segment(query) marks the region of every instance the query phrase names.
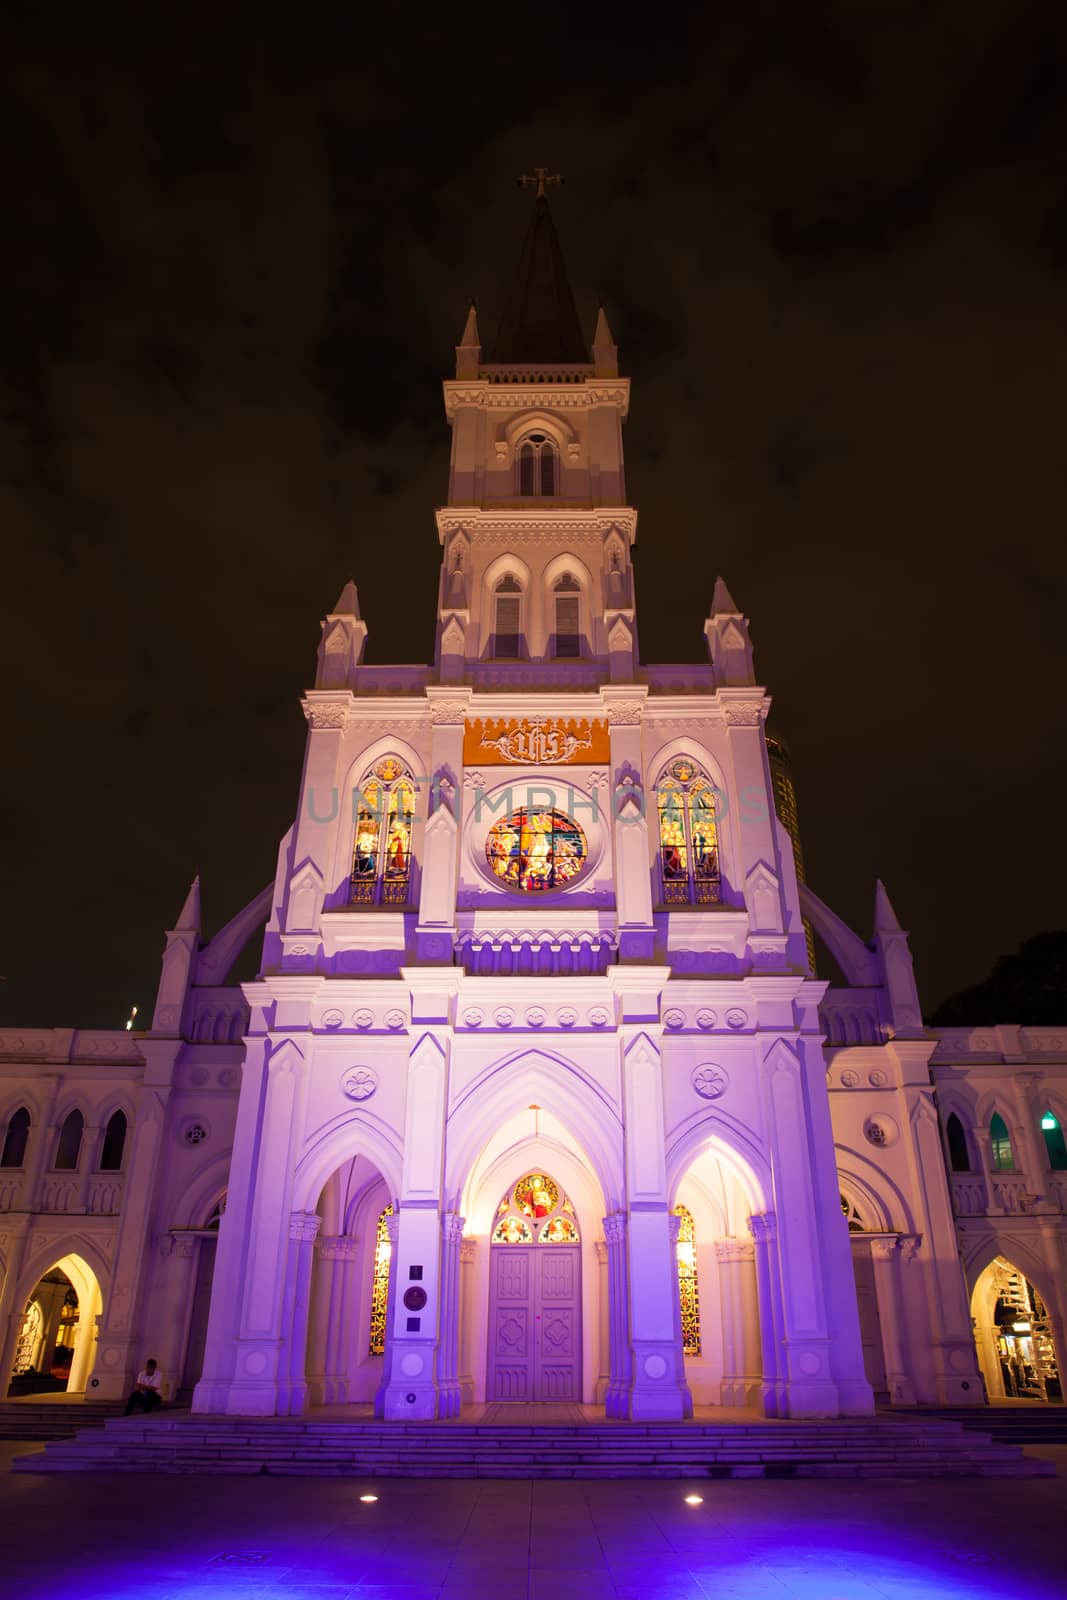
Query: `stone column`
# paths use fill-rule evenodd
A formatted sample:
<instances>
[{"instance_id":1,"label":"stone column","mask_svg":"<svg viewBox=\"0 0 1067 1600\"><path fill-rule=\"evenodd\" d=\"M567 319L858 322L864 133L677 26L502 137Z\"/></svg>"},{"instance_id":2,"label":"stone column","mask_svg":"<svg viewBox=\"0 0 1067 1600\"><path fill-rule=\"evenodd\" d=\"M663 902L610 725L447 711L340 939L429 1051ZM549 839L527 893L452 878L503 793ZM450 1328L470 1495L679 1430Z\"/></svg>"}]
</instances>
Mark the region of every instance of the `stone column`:
<instances>
[{"instance_id":1,"label":"stone column","mask_svg":"<svg viewBox=\"0 0 1067 1600\"><path fill-rule=\"evenodd\" d=\"M627 1220L624 1213L616 1213L603 1219L606 1246L608 1278L610 1373L605 1393L605 1413L611 1417L626 1417L628 1413L628 1400L632 1376L632 1361L629 1331L629 1298L627 1244Z\"/></svg>"},{"instance_id":2,"label":"stone column","mask_svg":"<svg viewBox=\"0 0 1067 1600\"><path fill-rule=\"evenodd\" d=\"M163 1336L157 1334L155 1347L146 1350L146 1356L155 1356L171 1399L181 1387L184 1374L200 1249L200 1238L194 1234L176 1234L166 1233L158 1241L158 1256L166 1263L164 1285L154 1291L164 1299L167 1309L164 1320L154 1319Z\"/></svg>"},{"instance_id":3,"label":"stone column","mask_svg":"<svg viewBox=\"0 0 1067 1600\"><path fill-rule=\"evenodd\" d=\"M288 1261L282 1304L281 1342L276 1409L277 1415L301 1415L306 1410L308 1391L306 1376L310 1290L315 1240L321 1226L321 1219L316 1213L297 1211L290 1215Z\"/></svg>"},{"instance_id":4,"label":"stone column","mask_svg":"<svg viewBox=\"0 0 1067 1600\"><path fill-rule=\"evenodd\" d=\"M654 956L655 932L652 913L651 862L648 809L649 802L644 788L641 720L647 689L644 685L604 686L601 691L608 712L612 774L611 813L619 935L619 957L622 962L650 961Z\"/></svg>"},{"instance_id":5,"label":"stone column","mask_svg":"<svg viewBox=\"0 0 1067 1600\"><path fill-rule=\"evenodd\" d=\"M460 1301L459 1332L460 1350L459 1379L462 1405L472 1403L475 1395L475 1381L473 1371L473 1351L476 1315L473 1300L478 1242L476 1238L467 1236L460 1240Z\"/></svg>"},{"instance_id":6,"label":"stone column","mask_svg":"<svg viewBox=\"0 0 1067 1600\"><path fill-rule=\"evenodd\" d=\"M339 1235L324 1237L320 1235L315 1242L315 1256L318 1264L321 1287L318 1304L312 1308L307 1375L312 1382L311 1399L327 1404L346 1401L348 1397L348 1324L352 1274L360 1253L358 1241L351 1236Z\"/></svg>"},{"instance_id":7,"label":"stone column","mask_svg":"<svg viewBox=\"0 0 1067 1600\"><path fill-rule=\"evenodd\" d=\"M438 1363L439 1415L445 1417L457 1416L462 1406L459 1371L460 1254L465 1218L449 1212L442 1220L441 1313Z\"/></svg>"},{"instance_id":8,"label":"stone column","mask_svg":"<svg viewBox=\"0 0 1067 1600\"><path fill-rule=\"evenodd\" d=\"M453 969L430 969L417 975L424 980L416 985L416 969L405 969L412 987L413 1033L421 1034L409 1057L402 1180L397 1238L391 1265L391 1286L395 1279L395 1295L389 1327L393 1347L388 1381L383 1398L384 1416L391 1420L431 1420L439 1414L438 1356L442 1314L442 1233L441 1196L450 1040L448 1004L459 978ZM418 1307L403 1303L409 1290L421 1290ZM423 1032L423 1018L434 1024Z\"/></svg>"},{"instance_id":9,"label":"stone column","mask_svg":"<svg viewBox=\"0 0 1067 1600\"><path fill-rule=\"evenodd\" d=\"M597 1265L597 1307L598 1347L597 1376L594 1388L594 1403L603 1405L611 1377L610 1363L611 1331L608 1250L606 1240L597 1240L594 1244L595 1257Z\"/></svg>"},{"instance_id":10,"label":"stone column","mask_svg":"<svg viewBox=\"0 0 1067 1600\"><path fill-rule=\"evenodd\" d=\"M761 1402L765 1416L776 1417L788 1415L782 1371L782 1321L781 1298L777 1256L777 1225L774 1213L749 1216L748 1225L753 1241L758 1300L759 1327L762 1364Z\"/></svg>"},{"instance_id":11,"label":"stone column","mask_svg":"<svg viewBox=\"0 0 1067 1600\"><path fill-rule=\"evenodd\" d=\"M715 1241L714 1249L718 1266L723 1337L723 1373L720 1390L720 1402L723 1406L747 1407L759 1399L761 1374L760 1347L760 1323L754 1245L752 1241L729 1237Z\"/></svg>"},{"instance_id":12,"label":"stone column","mask_svg":"<svg viewBox=\"0 0 1067 1600\"><path fill-rule=\"evenodd\" d=\"M463 748L466 714L471 693L470 688L431 686L426 691L430 704L431 726L430 766L422 857L419 910L416 932L416 949L419 962L451 963L456 931L456 891L459 857L460 815L463 792Z\"/></svg>"},{"instance_id":13,"label":"stone column","mask_svg":"<svg viewBox=\"0 0 1067 1600\"><path fill-rule=\"evenodd\" d=\"M667 1200L662 1062L660 1052L648 1030L624 1030L622 1072L625 1115L626 1188L629 1213L627 1226L630 1327L633 1362L628 1415L640 1420L679 1420L692 1414L692 1400L685 1377L680 1335L676 1255L672 1242ZM624 1001L631 1014L650 1001L631 989Z\"/></svg>"},{"instance_id":14,"label":"stone column","mask_svg":"<svg viewBox=\"0 0 1067 1600\"><path fill-rule=\"evenodd\" d=\"M874 1268L874 1281L889 1394L894 1405L914 1406L916 1399L907 1357L906 1331L903 1319L898 1272L902 1241L897 1235L871 1238L870 1244Z\"/></svg>"}]
</instances>

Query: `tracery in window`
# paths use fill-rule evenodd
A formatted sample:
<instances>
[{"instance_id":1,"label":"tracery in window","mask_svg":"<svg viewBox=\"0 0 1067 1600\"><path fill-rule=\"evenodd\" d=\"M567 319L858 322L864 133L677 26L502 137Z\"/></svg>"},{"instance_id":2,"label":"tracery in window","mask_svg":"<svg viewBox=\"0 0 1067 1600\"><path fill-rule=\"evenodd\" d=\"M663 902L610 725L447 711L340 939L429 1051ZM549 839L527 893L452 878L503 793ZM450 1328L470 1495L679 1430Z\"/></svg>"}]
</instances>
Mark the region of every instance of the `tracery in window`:
<instances>
[{"instance_id":1,"label":"tracery in window","mask_svg":"<svg viewBox=\"0 0 1067 1600\"><path fill-rule=\"evenodd\" d=\"M849 1232L866 1232L866 1224L856 1205L841 1193L840 1200L842 1211L847 1220Z\"/></svg>"},{"instance_id":2,"label":"tracery in window","mask_svg":"<svg viewBox=\"0 0 1067 1600\"><path fill-rule=\"evenodd\" d=\"M569 1199L552 1178L540 1171L532 1171L525 1174L502 1199L498 1207L491 1242L502 1245L527 1245L536 1243L550 1245L580 1244L580 1234L574 1209Z\"/></svg>"},{"instance_id":3,"label":"tracery in window","mask_svg":"<svg viewBox=\"0 0 1067 1600\"><path fill-rule=\"evenodd\" d=\"M538 893L563 887L580 873L588 856L588 845L583 831L576 821L562 812L533 810L522 807L494 825L489 831L486 841L486 858L492 871L507 887L526 893Z\"/></svg>"},{"instance_id":4,"label":"tracery in window","mask_svg":"<svg viewBox=\"0 0 1067 1600\"><path fill-rule=\"evenodd\" d=\"M1014 1158L1007 1126L999 1113L994 1112L990 1122L990 1133L992 1165L995 1170L1006 1171L1014 1170Z\"/></svg>"},{"instance_id":5,"label":"tracery in window","mask_svg":"<svg viewBox=\"0 0 1067 1600\"><path fill-rule=\"evenodd\" d=\"M492 656L502 659L518 659L520 655L521 637L521 605L522 587L513 574L507 574L497 582L495 589L494 628L492 646Z\"/></svg>"},{"instance_id":6,"label":"tracery in window","mask_svg":"<svg viewBox=\"0 0 1067 1600\"><path fill-rule=\"evenodd\" d=\"M2 1154L0 1158L0 1167L9 1168L20 1168L24 1163L31 1123L30 1115L26 1107L20 1107L13 1114L8 1123Z\"/></svg>"},{"instance_id":7,"label":"tracery in window","mask_svg":"<svg viewBox=\"0 0 1067 1600\"><path fill-rule=\"evenodd\" d=\"M676 1205L672 1213L681 1220L676 1245L678 1284L680 1301L683 1350L684 1355L699 1356L701 1352L699 1289L697 1269L694 1219L685 1205Z\"/></svg>"},{"instance_id":8,"label":"tracery in window","mask_svg":"<svg viewBox=\"0 0 1067 1600\"><path fill-rule=\"evenodd\" d=\"M557 658L577 658L581 656L580 585L572 574L565 574L556 581L553 589L554 601L554 653Z\"/></svg>"},{"instance_id":9,"label":"tracery in window","mask_svg":"<svg viewBox=\"0 0 1067 1600\"><path fill-rule=\"evenodd\" d=\"M387 1220L394 1215L394 1208L391 1202L380 1213L377 1225L372 1279L369 1352L371 1356L384 1355L388 1302L389 1280L392 1249Z\"/></svg>"},{"instance_id":10,"label":"tracery in window","mask_svg":"<svg viewBox=\"0 0 1067 1600\"><path fill-rule=\"evenodd\" d=\"M544 433L531 433L523 440L518 453L518 486L520 496L527 497L535 496L544 497L555 496L558 492L558 459L555 444Z\"/></svg>"},{"instance_id":11,"label":"tracery in window","mask_svg":"<svg viewBox=\"0 0 1067 1600\"><path fill-rule=\"evenodd\" d=\"M663 904L709 904L721 901L721 888L716 821L715 790L707 776L691 760L680 758L671 763L657 785L660 868Z\"/></svg>"},{"instance_id":12,"label":"tracery in window","mask_svg":"<svg viewBox=\"0 0 1067 1600\"><path fill-rule=\"evenodd\" d=\"M410 898L415 795L414 782L402 762L396 757L385 757L376 764L371 775L364 779L355 797L355 833L350 891L351 902L362 904L407 905Z\"/></svg>"}]
</instances>

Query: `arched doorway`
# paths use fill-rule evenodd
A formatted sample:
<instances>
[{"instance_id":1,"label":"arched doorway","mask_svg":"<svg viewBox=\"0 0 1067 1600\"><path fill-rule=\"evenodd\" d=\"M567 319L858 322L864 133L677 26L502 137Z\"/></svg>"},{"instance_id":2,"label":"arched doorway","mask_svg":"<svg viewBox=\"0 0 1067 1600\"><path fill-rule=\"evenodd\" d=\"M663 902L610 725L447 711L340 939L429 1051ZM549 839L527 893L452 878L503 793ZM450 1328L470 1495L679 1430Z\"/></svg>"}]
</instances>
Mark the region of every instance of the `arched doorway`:
<instances>
[{"instance_id":1,"label":"arched doorway","mask_svg":"<svg viewBox=\"0 0 1067 1600\"><path fill-rule=\"evenodd\" d=\"M306 1346L306 1372L309 1402L313 1405L373 1403L382 1384L391 1286L392 1229L395 1224L395 1203L383 1175L367 1157L358 1154L343 1163L326 1181L315 1209L321 1223L314 1241Z\"/></svg>"},{"instance_id":2,"label":"arched doorway","mask_svg":"<svg viewBox=\"0 0 1067 1600\"><path fill-rule=\"evenodd\" d=\"M17 1337L8 1393L12 1395L55 1392L84 1392L94 1363L102 1298L96 1275L82 1258L72 1253L56 1261L42 1274L26 1299Z\"/></svg>"},{"instance_id":3,"label":"arched doorway","mask_svg":"<svg viewBox=\"0 0 1067 1600\"><path fill-rule=\"evenodd\" d=\"M997 1257L987 1266L976 1281L970 1304L979 1363L990 1400L1060 1402L1063 1398L1061 1371L1049 1315L1044 1299L1024 1273L1002 1255Z\"/></svg>"},{"instance_id":4,"label":"arched doorway","mask_svg":"<svg viewBox=\"0 0 1067 1600\"><path fill-rule=\"evenodd\" d=\"M490 1285L486 1397L488 1401L580 1401L582 1381L581 1340L581 1240L576 1213L565 1191L546 1171L527 1170L500 1199L490 1243Z\"/></svg>"},{"instance_id":5,"label":"arched doorway","mask_svg":"<svg viewBox=\"0 0 1067 1600\"><path fill-rule=\"evenodd\" d=\"M766 1317L773 1330L772 1308L762 1303L756 1249L765 1242L755 1237L749 1219L764 1212L761 1187L751 1167L720 1139L714 1137L692 1157L676 1183L672 1212L677 1262L679 1323L686 1378L694 1403L757 1410L762 1399L765 1367L761 1339L761 1318Z\"/></svg>"}]
</instances>

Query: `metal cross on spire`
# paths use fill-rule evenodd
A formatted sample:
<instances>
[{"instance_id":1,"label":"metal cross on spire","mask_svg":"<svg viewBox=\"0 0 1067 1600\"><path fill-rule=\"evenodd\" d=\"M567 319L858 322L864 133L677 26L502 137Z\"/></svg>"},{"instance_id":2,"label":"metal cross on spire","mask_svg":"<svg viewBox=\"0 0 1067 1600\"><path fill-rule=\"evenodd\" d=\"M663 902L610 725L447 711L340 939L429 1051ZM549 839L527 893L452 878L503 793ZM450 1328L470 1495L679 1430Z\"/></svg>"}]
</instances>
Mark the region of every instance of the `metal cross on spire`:
<instances>
[{"instance_id":1,"label":"metal cross on spire","mask_svg":"<svg viewBox=\"0 0 1067 1600\"><path fill-rule=\"evenodd\" d=\"M521 187L536 187L536 199L546 198L546 185L561 184L565 181L561 174L550 174L547 168L542 166L534 166L532 176L524 174L517 179L517 185Z\"/></svg>"}]
</instances>

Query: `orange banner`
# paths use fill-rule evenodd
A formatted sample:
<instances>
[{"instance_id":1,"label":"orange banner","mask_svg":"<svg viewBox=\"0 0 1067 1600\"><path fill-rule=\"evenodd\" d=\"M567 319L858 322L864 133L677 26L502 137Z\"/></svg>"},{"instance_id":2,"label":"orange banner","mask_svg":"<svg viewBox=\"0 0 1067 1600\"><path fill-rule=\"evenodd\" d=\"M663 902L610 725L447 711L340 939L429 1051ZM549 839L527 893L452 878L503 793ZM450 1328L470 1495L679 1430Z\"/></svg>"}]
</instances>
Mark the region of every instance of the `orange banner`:
<instances>
[{"instance_id":1,"label":"orange banner","mask_svg":"<svg viewBox=\"0 0 1067 1600\"><path fill-rule=\"evenodd\" d=\"M537 766L603 764L611 759L607 719L535 717L522 718L475 718L466 723L464 739L464 764L471 767L499 765Z\"/></svg>"}]
</instances>

